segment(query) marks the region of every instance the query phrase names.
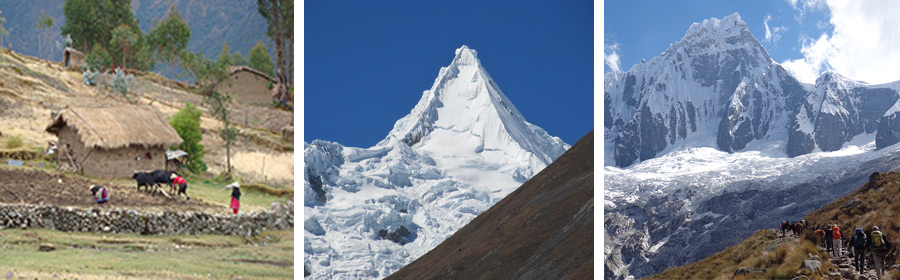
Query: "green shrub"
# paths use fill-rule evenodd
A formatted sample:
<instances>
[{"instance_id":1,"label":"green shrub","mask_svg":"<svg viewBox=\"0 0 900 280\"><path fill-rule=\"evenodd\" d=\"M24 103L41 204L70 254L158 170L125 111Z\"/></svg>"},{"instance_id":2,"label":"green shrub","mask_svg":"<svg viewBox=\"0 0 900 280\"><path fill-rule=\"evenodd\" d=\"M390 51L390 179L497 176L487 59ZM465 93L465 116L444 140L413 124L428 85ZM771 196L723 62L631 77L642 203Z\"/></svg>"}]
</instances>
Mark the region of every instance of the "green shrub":
<instances>
[{"instance_id":1,"label":"green shrub","mask_svg":"<svg viewBox=\"0 0 900 280\"><path fill-rule=\"evenodd\" d=\"M8 138L7 138L5 143L7 148L13 149L22 147L24 144L24 142L22 138L18 136L12 136Z\"/></svg>"},{"instance_id":2,"label":"green shrub","mask_svg":"<svg viewBox=\"0 0 900 280\"><path fill-rule=\"evenodd\" d=\"M200 144L202 137L202 132L200 128L200 121L202 112L191 103L188 103L172 117L170 123L177 132L183 141L177 148L187 152L187 159L184 166L190 171L194 173L205 172L208 167L202 159L206 152L204 146Z\"/></svg>"}]
</instances>

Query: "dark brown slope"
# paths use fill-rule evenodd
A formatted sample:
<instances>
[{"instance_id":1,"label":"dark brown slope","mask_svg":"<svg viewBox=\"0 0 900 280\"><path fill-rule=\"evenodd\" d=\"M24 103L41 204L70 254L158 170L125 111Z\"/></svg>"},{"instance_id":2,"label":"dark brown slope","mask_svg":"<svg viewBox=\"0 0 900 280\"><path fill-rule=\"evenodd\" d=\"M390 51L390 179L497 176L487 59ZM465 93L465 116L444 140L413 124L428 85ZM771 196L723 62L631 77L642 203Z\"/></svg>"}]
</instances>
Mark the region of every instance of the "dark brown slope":
<instances>
[{"instance_id":1,"label":"dark brown slope","mask_svg":"<svg viewBox=\"0 0 900 280\"><path fill-rule=\"evenodd\" d=\"M592 130L553 163L495 205L480 215L434 249L386 279L593 279L593 144L594 134Z\"/></svg>"}]
</instances>

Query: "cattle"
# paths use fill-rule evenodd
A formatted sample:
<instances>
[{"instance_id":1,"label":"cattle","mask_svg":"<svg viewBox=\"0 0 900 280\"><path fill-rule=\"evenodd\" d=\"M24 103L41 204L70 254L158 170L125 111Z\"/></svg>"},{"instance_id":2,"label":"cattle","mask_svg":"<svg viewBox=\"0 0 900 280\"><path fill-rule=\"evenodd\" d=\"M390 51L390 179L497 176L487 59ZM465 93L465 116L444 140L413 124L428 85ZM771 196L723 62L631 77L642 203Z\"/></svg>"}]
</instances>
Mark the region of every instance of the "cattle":
<instances>
[{"instance_id":1,"label":"cattle","mask_svg":"<svg viewBox=\"0 0 900 280\"><path fill-rule=\"evenodd\" d=\"M156 183L155 177L151 173L135 171L132 178L136 180L137 184L137 191L141 193L141 188L144 187L147 192L151 192L151 189Z\"/></svg>"},{"instance_id":2,"label":"cattle","mask_svg":"<svg viewBox=\"0 0 900 280\"><path fill-rule=\"evenodd\" d=\"M174 188L171 181L170 176L175 172L163 170L154 170L150 172L135 171L132 178L136 180L137 184L137 188L140 193L142 187L146 187L147 193L152 192L153 187L156 187L157 189L161 189L162 185L166 185L170 186L170 193L172 188Z\"/></svg>"},{"instance_id":3,"label":"cattle","mask_svg":"<svg viewBox=\"0 0 900 280\"><path fill-rule=\"evenodd\" d=\"M174 186L172 183L171 175L175 173L174 172L165 170L161 170L157 169L157 170L152 171L153 176L155 179L155 183L159 185L160 184L167 184L170 188L170 192L174 192Z\"/></svg>"}]
</instances>

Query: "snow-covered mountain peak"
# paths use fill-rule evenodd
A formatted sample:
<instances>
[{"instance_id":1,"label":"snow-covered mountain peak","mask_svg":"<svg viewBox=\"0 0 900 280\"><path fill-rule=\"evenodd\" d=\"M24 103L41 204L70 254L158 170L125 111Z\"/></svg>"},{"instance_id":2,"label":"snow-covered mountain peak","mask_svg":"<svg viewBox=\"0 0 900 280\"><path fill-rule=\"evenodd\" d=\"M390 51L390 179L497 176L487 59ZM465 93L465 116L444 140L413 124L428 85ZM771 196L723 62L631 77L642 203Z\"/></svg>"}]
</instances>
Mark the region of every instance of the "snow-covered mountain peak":
<instances>
[{"instance_id":1,"label":"snow-covered mountain peak","mask_svg":"<svg viewBox=\"0 0 900 280\"><path fill-rule=\"evenodd\" d=\"M452 64L455 65L470 65L474 64L477 65L480 63L477 57L477 51L473 49L470 49L467 45L463 45L455 51L455 57Z\"/></svg>"},{"instance_id":2,"label":"snow-covered mountain peak","mask_svg":"<svg viewBox=\"0 0 900 280\"><path fill-rule=\"evenodd\" d=\"M544 130L527 122L523 116L501 90L477 59L477 52L464 45L455 51L455 56L450 65L441 69L431 89L424 92L418 104L411 110L410 114L397 121L392 132L378 145L384 145L393 137L412 147L424 151L433 157L455 157L461 152L473 154L480 154L489 162L499 163L511 161L518 162L526 162L535 170L540 170L552 161L569 146L558 138L549 136Z\"/></svg>"},{"instance_id":3,"label":"snow-covered mountain peak","mask_svg":"<svg viewBox=\"0 0 900 280\"><path fill-rule=\"evenodd\" d=\"M747 24L743 21L738 13L734 13L721 19L713 18L706 19L699 23L693 23L688 30L685 37L693 35L726 35L738 33L748 29ZM719 36L723 38L728 36Z\"/></svg>"},{"instance_id":4,"label":"snow-covered mountain peak","mask_svg":"<svg viewBox=\"0 0 900 280\"><path fill-rule=\"evenodd\" d=\"M315 279L366 279L383 278L435 247L457 230L539 172L569 148L562 140L527 122L479 62L476 51L462 45L448 66L441 68L431 88L423 92L421 98L409 114L398 120L385 138L373 147L344 147L337 143L317 140L304 145L305 162L304 201L305 210L304 235L305 270Z\"/></svg>"}]
</instances>

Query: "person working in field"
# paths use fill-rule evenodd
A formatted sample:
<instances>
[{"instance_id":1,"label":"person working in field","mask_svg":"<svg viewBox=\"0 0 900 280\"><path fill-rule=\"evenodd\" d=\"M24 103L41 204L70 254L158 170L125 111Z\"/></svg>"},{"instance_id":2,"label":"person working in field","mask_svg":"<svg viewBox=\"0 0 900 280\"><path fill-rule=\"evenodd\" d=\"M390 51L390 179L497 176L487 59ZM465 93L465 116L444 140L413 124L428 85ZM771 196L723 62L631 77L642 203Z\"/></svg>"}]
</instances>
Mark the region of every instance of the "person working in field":
<instances>
[{"instance_id":1,"label":"person working in field","mask_svg":"<svg viewBox=\"0 0 900 280\"><path fill-rule=\"evenodd\" d=\"M89 188L92 194L95 203L102 204L108 202L109 197L109 193L107 189L107 188L101 185L91 185Z\"/></svg>"},{"instance_id":2,"label":"person working in field","mask_svg":"<svg viewBox=\"0 0 900 280\"><path fill-rule=\"evenodd\" d=\"M232 189L231 196L231 200L230 207L233 211L233 214L236 215L238 214L240 206L240 197L242 194L240 190L240 186L238 182L234 182L224 187L227 189L229 188Z\"/></svg>"},{"instance_id":3,"label":"person working in field","mask_svg":"<svg viewBox=\"0 0 900 280\"><path fill-rule=\"evenodd\" d=\"M190 200L190 197L186 194L186 190L188 186L185 179L175 173L172 173L170 177L173 181L173 186L177 187L177 197L180 198L182 193L183 194L184 194L187 200Z\"/></svg>"}]
</instances>

